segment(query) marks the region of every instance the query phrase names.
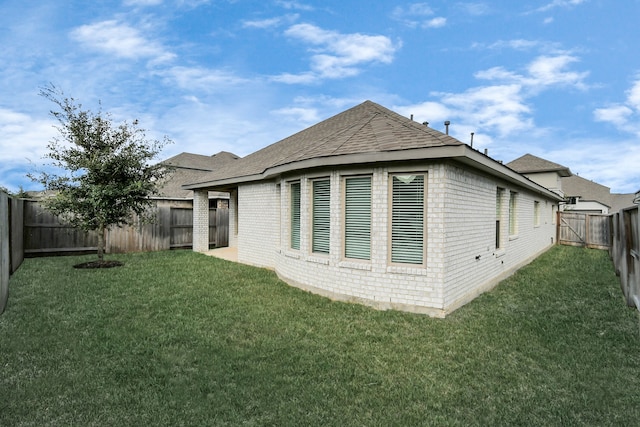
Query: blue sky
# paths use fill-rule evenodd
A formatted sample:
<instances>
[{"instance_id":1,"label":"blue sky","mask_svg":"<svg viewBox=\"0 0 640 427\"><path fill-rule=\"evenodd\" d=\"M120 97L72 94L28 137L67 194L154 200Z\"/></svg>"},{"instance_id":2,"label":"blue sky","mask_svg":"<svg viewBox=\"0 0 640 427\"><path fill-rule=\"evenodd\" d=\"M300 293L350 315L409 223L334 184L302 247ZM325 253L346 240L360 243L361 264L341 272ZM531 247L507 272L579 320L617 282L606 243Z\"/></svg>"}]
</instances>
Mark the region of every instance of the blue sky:
<instances>
[{"instance_id":1,"label":"blue sky","mask_svg":"<svg viewBox=\"0 0 640 427\"><path fill-rule=\"evenodd\" d=\"M55 106L38 95L39 88L52 82L87 108L97 110L99 100L116 121L137 119L149 138L160 139L165 135L174 141L162 154L162 159L183 152L211 155L223 150L244 156L368 99L444 131L444 120L451 120L450 134L467 143L474 131L474 147L505 163L528 152L569 167L576 174L610 187L613 193L636 192L640 184L640 0L441 1L413 2L392 1L274 0L124 0L118 1L0 0L0 185L14 191L38 188L24 175L42 165L47 143L57 135L49 111Z\"/></svg>"}]
</instances>

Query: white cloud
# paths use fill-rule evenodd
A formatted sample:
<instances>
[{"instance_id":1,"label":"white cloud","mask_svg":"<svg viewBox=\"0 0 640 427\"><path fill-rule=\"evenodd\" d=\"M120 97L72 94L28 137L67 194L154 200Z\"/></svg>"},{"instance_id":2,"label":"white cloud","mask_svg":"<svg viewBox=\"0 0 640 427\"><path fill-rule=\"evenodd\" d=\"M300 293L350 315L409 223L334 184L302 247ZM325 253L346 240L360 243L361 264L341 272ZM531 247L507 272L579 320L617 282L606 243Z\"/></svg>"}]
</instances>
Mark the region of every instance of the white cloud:
<instances>
[{"instance_id":1,"label":"white cloud","mask_svg":"<svg viewBox=\"0 0 640 427\"><path fill-rule=\"evenodd\" d=\"M38 187L25 176L27 172L37 172L44 162L42 157L48 152L47 146L50 141L58 135L52 120L32 117L28 115L5 108L0 108L0 151L0 185L16 192L19 184L26 190Z\"/></svg>"},{"instance_id":2,"label":"white cloud","mask_svg":"<svg viewBox=\"0 0 640 427\"><path fill-rule=\"evenodd\" d=\"M600 108L594 110L594 118L598 121L609 122L619 127L621 127L627 124L631 115L633 115L633 110L628 107L624 105L615 105L610 107Z\"/></svg>"},{"instance_id":3,"label":"white cloud","mask_svg":"<svg viewBox=\"0 0 640 427\"><path fill-rule=\"evenodd\" d=\"M388 37L377 35L366 35L358 33L348 34L342 34L338 32L326 30L310 24L298 24L289 28L284 34L289 37L310 44L311 59L311 70L297 75L287 73L274 77L273 80L288 83L309 83L316 80L329 78L333 79L354 76L361 72L361 66L371 63L383 63L387 64L392 62L394 54L397 49Z\"/></svg>"},{"instance_id":4,"label":"white cloud","mask_svg":"<svg viewBox=\"0 0 640 427\"><path fill-rule=\"evenodd\" d=\"M398 21L411 28L437 28L445 26L447 21L445 17L432 17L435 13L431 7L426 3L414 3L407 6L398 6L392 11L391 15L392 19Z\"/></svg>"},{"instance_id":5,"label":"white cloud","mask_svg":"<svg viewBox=\"0 0 640 427\"><path fill-rule=\"evenodd\" d=\"M610 123L622 131L634 134L640 137L640 76L632 84L630 88L626 92L626 99L623 103L613 104L606 107L599 108L594 110L594 119L598 121Z\"/></svg>"},{"instance_id":6,"label":"white cloud","mask_svg":"<svg viewBox=\"0 0 640 427\"><path fill-rule=\"evenodd\" d=\"M161 44L145 38L139 30L126 24L120 23L115 20L107 20L91 24L83 25L74 29L70 35L75 40L89 48L101 51L118 57L130 59L149 58L157 62L164 62L172 59L176 56L164 48Z\"/></svg>"},{"instance_id":7,"label":"white cloud","mask_svg":"<svg viewBox=\"0 0 640 427\"><path fill-rule=\"evenodd\" d=\"M477 141L487 146L493 144L493 135L498 139L504 139L527 132L540 135L544 130L535 127L532 110L530 106L531 99L542 91L556 86L565 87L584 88L586 73L570 71L567 67L578 59L565 55L538 57L526 66L524 72L520 73L501 67L495 67L475 73L477 79L488 81L492 84L473 87L461 93L433 92L431 95L439 101L402 107L402 111L413 114L420 120L424 120L441 125L444 120L451 120L455 125L451 132L462 140L468 140L468 133L472 131L476 132Z\"/></svg>"},{"instance_id":8,"label":"white cloud","mask_svg":"<svg viewBox=\"0 0 640 427\"><path fill-rule=\"evenodd\" d=\"M487 4L483 3L457 3L457 7L462 10L466 13L470 15L477 16L481 16L490 13L490 8Z\"/></svg>"},{"instance_id":9,"label":"white cloud","mask_svg":"<svg viewBox=\"0 0 640 427\"><path fill-rule=\"evenodd\" d=\"M290 1L278 0L277 2L276 0L276 5L280 6L286 9L298 10L305 11L312 11L316 9L313 6L305 4L295 1Z\"/></svg>"},{"instance_id":10,"label":"white cloud","mask_svg":"<svg viewBox=\"0 0 640 427\"><path fill-rule=\"evenodd\" d=\"M16 160L28 158L35 161L45 153L47 144L57 133L53 126L54 122L50 120L34 118L28 115L0 107L0 133L3 137L0 140L0 157L4 160Z\"/></svg>"},{"instance_id":11,"label":"white cloud","mask_svg":"<svg viewBox=\"0 0 640 427\"><path fill-rule=\"evenodd\" d=\"M123 4L127 6L153 6L157 5L162 4L163 0L125 0Z\"/></svg>"},{"instance_id":12,"label":"white cloud","mask_svg":"<svg viewBox=\"0 0 640 427\"><path fill-rule=\"evenodd\" d=\"M273 111L274 114L296 120L294 121L310 124L315 124L321 120L318 113L317 109L313 108L293 107L289 107L278 109Z\"/></svg>"},{"instance_id":13,"label":"white cloud","mask_svg":"<svg viewBox=\"0 0 640 427\"><path fill-rule=\"evenodd\" d=\"M611 188L612 193L629 193L636 192L640 187L640 169L638 165L640 161L640 147L636 140L620 140L614 142L608 139L596 140L587 140L586 139L564 141L561 148L544 153L540 156L549 159L566 159L558 162L569 167L573 173Z\"/></svg>"},{"instance_id":14,"label":"white cloud","mask_svg":"<svg viewBox=\"0 0 640 427\"><path fill-rule=\"evenodd\" d=\"M157 74L169 79L182 89L200 91L209 93L223 91L235 86L246 83L247 79L238 76L226 70L208 69L200 67L192 67L176 66L161 72L157 72Z\"/></svg>"},{"instance_id":15,"label":"white cloud","mask_svg":"<svg viewBox=\"0 0 640 427\"><path fill-rule=\"evenodd\" d=\"M552 2L545 5L535 10L537 12L545 12L555 8L562 7L568 8L577 6L586 2L586 0L553 0Z\"/></svg>"},{"instance_id":16,"label":"white cloud","mask_svg":"<svg viewBox=\"0 0 640 427\"><path fill-rule=\"evenodd\" d=\"M437 28L445 26L447 21L446 18L441 17L437 17L423 22L423 28Z\"/></svg>"},{"instance_id":17,"label":"white cloud","mask_svg":"<svg viewBox=\"0 0 640 427\"><path fill-rule=\"evenodd\" d=\"M272 28L280 26L284 24L289 24L296 21L300 16L297 14L284 15L286 16L270 18L259 20L248 20L242 21L242 26L245 28L250 28L265 29Z\"/></svg>"},{"instance_id":18,"label":"white cloud","mask_svg":"<svg viewBox=\"0 0 640 427\"><path fill-rule=\"evenodd\" d=\"M472 47L476 49L485 49L496 50L511 49L523 51L532 49L537 48L541 46L541 42L533 40L519 39L514 39L512 40L499 40L493 43L489 44L474 43Z\"/></svg>"},{"instance_id":19,"label":"white cloud","mask_svg":"<svg viewBox=\"0 0 640 427\"><path fill-rule=\"evenodd\" d=\"M527 89L536 92L552 86L570 86L582 90L586 89L587 85L584 81L589 74L588 72L578 72L567 70L568 66L573 63L578 61L578 58L567 54L561 54L553 56L539 56L526 66L526 74L519 74L515 72L506 70L502 67L496 67L475 73L476 78L496 81L501 81L518 84Z\"/></svg>"}]
</instances>

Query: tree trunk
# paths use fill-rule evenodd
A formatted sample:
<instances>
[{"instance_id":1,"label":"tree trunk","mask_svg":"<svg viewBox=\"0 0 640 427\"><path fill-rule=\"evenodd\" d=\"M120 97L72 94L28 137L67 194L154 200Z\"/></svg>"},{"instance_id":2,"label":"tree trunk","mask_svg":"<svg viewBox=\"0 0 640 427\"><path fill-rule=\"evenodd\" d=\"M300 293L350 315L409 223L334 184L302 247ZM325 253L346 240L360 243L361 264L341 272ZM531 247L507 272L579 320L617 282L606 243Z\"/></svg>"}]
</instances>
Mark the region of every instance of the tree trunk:
<instances>
[{"instance_id":1,"label":"tree trunk","mask_svg":"<svg viewBox=\"0 0 640 427\"><path fill-rule=\"evenodd\" d=\"M101 261L104 259L105 243L105 234L106 230L104 226L100 226L98 230L98 240L97 255L99 260Z\"/></svg>"}]
</instances>

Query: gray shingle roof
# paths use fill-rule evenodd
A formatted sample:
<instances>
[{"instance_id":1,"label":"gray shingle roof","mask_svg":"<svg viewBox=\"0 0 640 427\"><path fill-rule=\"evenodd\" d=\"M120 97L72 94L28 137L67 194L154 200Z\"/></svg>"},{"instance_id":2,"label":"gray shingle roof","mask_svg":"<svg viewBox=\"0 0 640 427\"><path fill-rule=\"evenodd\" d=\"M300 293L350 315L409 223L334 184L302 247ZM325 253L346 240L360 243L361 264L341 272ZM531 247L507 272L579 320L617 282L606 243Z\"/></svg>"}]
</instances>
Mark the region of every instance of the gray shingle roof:
<instances>
[{"instance_id":1,"label":"gray shingle roof","mask_svg":"<svg viewBox=\"0 0 640 427\"><path fill-rule=\"evenodd\" d=\"M168 198L173 198L188 199L193 197L192 191L183 189L182 185L199 180L216 170L236 161L240 158L234 154L227 152L222 152L209 156L183 152L160 163L171 165L174 169L170 177L164 184L160 190L160 196Z\"/></svg>"},{"instance_id":2,"label":"gray shingle roof","mask_svg":"<svg viewBox=\"0 0 640 427\"><path fill-rule=\"evenodd\" d=\"M553 162L535 156L530 154L526 154L508 163L506 165L515 171L524 174L531 173L554 172L558 172L561 177L566 177L571 176L571 172L569 168Z\"/></svg>"},{"instance_id":3,"label":"gray shingle roof","mask_svg":"<svg viewBox=\"0 0 640 427\"><path fill-rule=\"evenodd\" d=\"M239 157L232 153L222 151L211 156L202 155L184 152L163 161L162 163L175 167L198 170L209 171L213 171L221 167L230 161L238 159Z\"/></svg>"},{"instance_id":4,"label":"gray shingle roof","mask_svg":"<svg viewBox=\"0 0 640 427\"><path fill-rule=\"evenodd\" d=\"M208 175L205 180L197 182L209 182L219 180L260 174L270 168L305 160L355 154L378 153L441 146L456 146L464 144L456 139L400 115L371 101L366 101L358 105L236 161L232 164L219 169Z\"/></svg>"}]
</instances>

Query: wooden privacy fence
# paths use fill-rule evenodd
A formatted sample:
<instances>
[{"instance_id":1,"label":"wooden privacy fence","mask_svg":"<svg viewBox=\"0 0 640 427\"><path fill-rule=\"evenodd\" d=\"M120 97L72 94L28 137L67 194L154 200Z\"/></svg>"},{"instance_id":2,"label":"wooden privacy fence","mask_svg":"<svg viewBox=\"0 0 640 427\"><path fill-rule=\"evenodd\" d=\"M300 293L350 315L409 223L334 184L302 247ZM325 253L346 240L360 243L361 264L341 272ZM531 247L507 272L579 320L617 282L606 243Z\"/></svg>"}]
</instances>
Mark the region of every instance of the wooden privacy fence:
<instances>
[{"instance_id":1,"label":"wooden privacy fence","mask_svg":"<svg viewBox=\"0 0 640 427\"><path fill-rule=\"evenodd\" d=\"M8 301L10 276L16 271L24 259L23 248L23 200L10 197L5 192L0 192L0 313L4 312Z\"/></svg>"},{"instance_id":2,"label":"wooden privacy fence","mask_svg":"<svg viewBox=\"0 0 640 427\"><path fill-rule=\"evenodd\" d=\"M635 207L622 210L616 213L611 216L612 242L610 253L617 273L620 278L621 288L626 300L627 304L640 310L640 218L639 211L640 207Z\"/></svg>"},{"instance_id":3,"label":"wooden privacy fence","mask_svg":"<svg viewBox=\"0 0 640 427\"><path fill-rule=\"evenodd\" d=\"M558 212L558 232L557 240L559 244L575 246L580 246L599 249L609 249L611 240L610 221L610 216L606 215L590 214L566 211Z\"/></svg>"},{"instance_id":4,"label":"wooden privacy fence","mask_svg":"<svg viewBox=\"0 0 640 427\"><path fill-rule=\"evenodd\" d=\"M193 216L191 202L167 201L158 200L152 211L155 221L151 223L142 223L136 226L114 227L108 230L105 241L107 253L116 253L165 250L179 248L191 248L193 239ZM91 253L97 250L97 233L82 231L67 224L46 210L37 201L25 201L24 214L24 224L25 236L24 251L27 256L54 255L69 253ZM209 239L210 247L219 247L228 246L228 209L225 201L218 201L209 211Z\"/></svg>"}]
</instances>

